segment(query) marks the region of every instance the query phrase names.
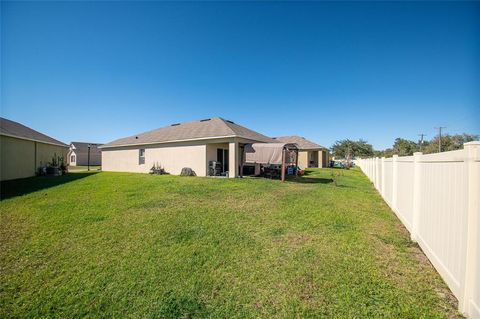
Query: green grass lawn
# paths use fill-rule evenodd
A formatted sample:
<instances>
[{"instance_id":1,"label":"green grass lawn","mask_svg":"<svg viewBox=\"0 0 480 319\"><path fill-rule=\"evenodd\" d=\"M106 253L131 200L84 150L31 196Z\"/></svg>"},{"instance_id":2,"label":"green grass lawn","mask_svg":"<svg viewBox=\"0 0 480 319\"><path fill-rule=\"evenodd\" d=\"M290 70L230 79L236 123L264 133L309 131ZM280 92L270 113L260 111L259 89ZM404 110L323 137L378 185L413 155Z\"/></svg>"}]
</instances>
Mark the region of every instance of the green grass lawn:
<instances>
[{"instance_id":1,"label":"green grass lawn","mask_svg":"<svg viewBox=\"0 0 480 319\"><path fill-rule=\"evenodd\" d=\"M68 166L68 169L86 169L89 167L87 166ZM101 166L92 166L91 164L90 169L91 170L100 170L101 168Z\"/></svg>"},{"instance_id":2,"label":"green grass lawn","mask_svg":"<svg viewBox=\"0 0 480 319\"><path fill-rule=\"evenodd\" d=\"M337 187L330 181L331 169L308 170L306 177L296 181L282 182L255 178L224 179L117 173L76 173L54 178L43 177L2 183L0 246L0 317L46 317L69 318L87 317L152 318L256 318L260 317L363 318L457 318L456 302L441 279L364 175L358 170L344 171Z\"/></svg>"}]
</instances>

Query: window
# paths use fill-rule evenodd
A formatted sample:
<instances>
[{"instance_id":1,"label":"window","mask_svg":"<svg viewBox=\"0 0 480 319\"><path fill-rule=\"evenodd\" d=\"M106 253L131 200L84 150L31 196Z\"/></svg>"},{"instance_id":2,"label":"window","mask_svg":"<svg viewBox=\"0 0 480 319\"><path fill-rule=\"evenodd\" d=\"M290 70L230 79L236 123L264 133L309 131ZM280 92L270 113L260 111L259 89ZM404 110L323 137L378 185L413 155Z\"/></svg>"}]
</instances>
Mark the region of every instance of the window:
<instances>
[{"instance_id":1,"label":"window","mask_svg":"<svg viewBox=\"0 0 480 319\"><path fill-rule=\"evenodd\" d=\"M75 157L75 155L71 155L70 162L76 162Z\"/></svg>"},{"instance_id":2,"label":"window","mask_svg":"<svg viewBox=\"0 0 480 319\"><path fill-rule=\"evenodd\" d=\"M139 149L139 165L144 164L145 164L145 149Z\"/></svg>"}]
</instances>

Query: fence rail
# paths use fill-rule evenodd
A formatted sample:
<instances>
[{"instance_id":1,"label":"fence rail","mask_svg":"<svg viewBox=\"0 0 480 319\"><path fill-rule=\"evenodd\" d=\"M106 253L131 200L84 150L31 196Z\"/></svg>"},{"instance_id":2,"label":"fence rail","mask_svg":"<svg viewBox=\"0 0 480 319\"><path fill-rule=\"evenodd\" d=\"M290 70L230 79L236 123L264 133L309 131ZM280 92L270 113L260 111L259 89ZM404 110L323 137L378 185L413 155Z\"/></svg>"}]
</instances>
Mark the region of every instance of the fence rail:
<instances>
[{"instance_id":1,"label":"fence rail","mask_svg":"<svg viewBox=\"0 0 480 319\"><path fill-rule=\"evenodd\" d=\"M376 188L410 233L412 240L417 242L459 301L459 310L469 318L480 319L480 141L464 143L464 149L455 151L432 154L415 153L413 156L399 157L395 155L391 158L373 158L357 160L357 164L373 183Z\"/></svg>"}]
</instances>

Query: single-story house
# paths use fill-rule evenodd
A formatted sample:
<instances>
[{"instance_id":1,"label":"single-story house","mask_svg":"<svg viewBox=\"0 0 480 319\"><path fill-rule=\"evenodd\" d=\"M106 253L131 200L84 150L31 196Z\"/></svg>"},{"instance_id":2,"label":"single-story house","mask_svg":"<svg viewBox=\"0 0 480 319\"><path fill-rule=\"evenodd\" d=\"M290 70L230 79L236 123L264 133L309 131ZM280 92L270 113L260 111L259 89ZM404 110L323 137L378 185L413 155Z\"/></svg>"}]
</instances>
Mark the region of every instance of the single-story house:
<instances>
[{"instance_id":1,"label":"single-story house","mask_svg":"<svg viewBox=\"0 0 480 319\"><path fill-rule=\"evenodd\" d=\"M275 137L276 140L287 143L294 143L298 145L298 166L303 169L308 168L315 168L328 167L329 155L328 149L304 138L299 136L283 136L281 137Z\"/></svg>"},{"instance_id":2,"label":"single-story house","mask_svg":"<svg viewBox=\"0 0 480 319\"><path fill-rule=\"evenodd\" d=\"M54 159L66 160L66 156L68 151L68 145L19 123L0 117L0 180L8 180L35 176L39 168L47 166Z\"/></svg>"},{"instance_id":3,"label":"single-story house","mask_svg":"<svg viewBox=\"0 0 480 319\"><path fill-rule=\"evenodd\" d=\"M102 171L137 172L148 173L154 165L161 166L167 173L179 175L184 167L190 168L199 176L207 176L212 169L212 164L226 175L233 177L239 176L245 145L253 143L278 143L278 141L225 119L216 117L174 124L128 137L122 138L100 146L102 153Z\"/></svg>"},{"instance_id":4,"label":"single-story house","mask_svg":"<svg viewBox=\"0 0 480 319\"><path fill-rule=\"evenodd\" d=\"M97 166L101 165L101 150L97 147L101 145L97 143L75 142L71 142L69 151L68 156L68 164L71 166L86 166L88 165L93 166Z\"/></svg>"}]
</instances>

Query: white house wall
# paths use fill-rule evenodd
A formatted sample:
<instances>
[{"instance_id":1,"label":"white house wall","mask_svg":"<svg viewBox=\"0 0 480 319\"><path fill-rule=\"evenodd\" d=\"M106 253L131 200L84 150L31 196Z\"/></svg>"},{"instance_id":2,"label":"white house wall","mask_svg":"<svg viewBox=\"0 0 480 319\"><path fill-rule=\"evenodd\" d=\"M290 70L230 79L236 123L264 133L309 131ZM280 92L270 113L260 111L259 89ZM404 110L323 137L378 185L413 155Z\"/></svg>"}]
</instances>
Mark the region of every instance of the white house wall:
<instances>
[{"instance_id":1,"label":"white house wall","mask_svg":"<svg viewBox=\"0 0 480 319\"><path fill-rule=\"evenodd\" d=\"M71 150L68 155L68 159L69 165L73 166L77 166L77 153L76 155L75 151ZM73 155L75 159L75 161L71 161Z\"/></svg>"}]
</instances>

